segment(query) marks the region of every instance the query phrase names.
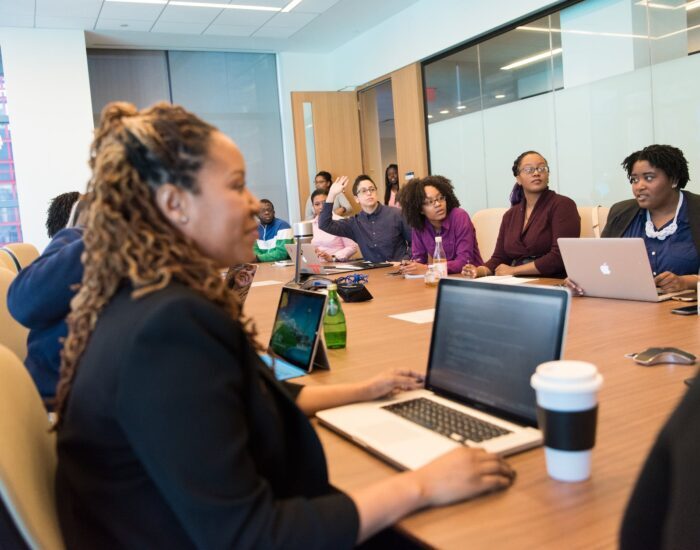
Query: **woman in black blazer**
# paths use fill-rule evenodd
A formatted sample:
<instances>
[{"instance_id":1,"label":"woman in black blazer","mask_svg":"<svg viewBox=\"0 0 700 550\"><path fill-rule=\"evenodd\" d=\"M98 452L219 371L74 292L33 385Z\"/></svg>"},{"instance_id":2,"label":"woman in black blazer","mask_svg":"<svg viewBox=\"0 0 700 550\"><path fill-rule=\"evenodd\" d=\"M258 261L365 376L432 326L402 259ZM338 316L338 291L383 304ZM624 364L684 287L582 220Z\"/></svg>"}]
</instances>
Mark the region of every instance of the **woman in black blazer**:
<instances>
[{"instance_id":1,"label":"woman in black blazer","mask_svg":"<svg viewBox=\"0 0 700 550\"><path fill-rule=\"evenodd\" d=\"M258 358L254 326L242 316L238 301L219 274L219 266L249 262L257 233L257 201L245 186L245 163L239 150L226 136L180 107L162 103L140 112L127 103L106 106L92 148L92 166L82 285L72 304L58 390L58 446L57 497L61 523L69 548L138 548L346 548L362 541L420 507L451 502L510 485L514 473L499 457L464 447L417 471L400 474L346 495L329 486L322 447L306 417L319 409L417 387L421 378L410 372L395 372L359 384L298 388L280 385Z\"/></svg>"}]
</instances>

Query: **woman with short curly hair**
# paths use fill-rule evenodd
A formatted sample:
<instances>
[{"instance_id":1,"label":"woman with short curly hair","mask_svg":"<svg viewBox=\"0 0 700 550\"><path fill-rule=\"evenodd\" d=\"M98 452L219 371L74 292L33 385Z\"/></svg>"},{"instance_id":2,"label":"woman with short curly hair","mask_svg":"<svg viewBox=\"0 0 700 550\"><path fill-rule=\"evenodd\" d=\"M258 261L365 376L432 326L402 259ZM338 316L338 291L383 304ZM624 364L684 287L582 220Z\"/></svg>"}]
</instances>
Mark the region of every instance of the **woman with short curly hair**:
<instances>
[{"instance_id":1,"label":"woman with short curly hair","mask_svg":"<svg viewBox=\"0 0 700 550\"><path fill-rule=\"evenodd\" d=\"M400 197L404 219L412 229L412 260L399 268L404 274L418 274L426 272L428 262L435 249L435 237L440 235L447 262L448 274L460 273L465 264L472 263L479 266L483 264L476 239L475 229L467 212L461 208L450 181L442 176L430 176L423 178L410 180L401 190Z\"/></svg>"}]
</instances>

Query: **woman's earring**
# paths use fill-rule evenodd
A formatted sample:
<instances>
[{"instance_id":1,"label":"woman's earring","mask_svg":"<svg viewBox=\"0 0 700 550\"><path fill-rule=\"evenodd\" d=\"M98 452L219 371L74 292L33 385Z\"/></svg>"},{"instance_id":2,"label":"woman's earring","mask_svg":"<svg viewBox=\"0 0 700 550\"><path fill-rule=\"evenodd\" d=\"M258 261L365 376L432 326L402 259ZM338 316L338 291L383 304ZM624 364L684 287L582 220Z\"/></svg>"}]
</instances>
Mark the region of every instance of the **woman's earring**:
<instances>
[{"instance_id":1,"label":"woman's earring","mask_svg":"<svg viewBox=\"0 0 700 550\"><path fill-rule=\"evenodd\" d=\"M185 224L189 222L189 218L186 215L182 214L179 220L181 224Z\"/></svg>"}]
</instances>

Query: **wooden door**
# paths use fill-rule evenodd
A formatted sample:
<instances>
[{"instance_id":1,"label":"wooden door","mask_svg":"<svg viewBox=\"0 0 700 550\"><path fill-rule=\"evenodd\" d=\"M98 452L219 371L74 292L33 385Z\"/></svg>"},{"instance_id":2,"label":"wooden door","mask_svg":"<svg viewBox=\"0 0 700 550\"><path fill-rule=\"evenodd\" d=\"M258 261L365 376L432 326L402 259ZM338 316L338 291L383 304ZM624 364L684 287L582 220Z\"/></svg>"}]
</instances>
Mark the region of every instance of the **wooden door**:
<instances>
[{"instance_id":1,"label":"wooden door","mask_svg":"<svg viewBox=\"0 0 700 550\"><path fill-rule=\"evenodd\" d=\"M353 92L292 92L292 105L301 220L305 218L304 212L307 200L314 188L314 178L317 172L324 170L330 172L334 178L343 175L349 176L351 184L357 175L362 174L362 156L357 98L357 93ZM357 212L357 206L349 185L346 189L346 196Z\"/></svg>"}]
</instances>

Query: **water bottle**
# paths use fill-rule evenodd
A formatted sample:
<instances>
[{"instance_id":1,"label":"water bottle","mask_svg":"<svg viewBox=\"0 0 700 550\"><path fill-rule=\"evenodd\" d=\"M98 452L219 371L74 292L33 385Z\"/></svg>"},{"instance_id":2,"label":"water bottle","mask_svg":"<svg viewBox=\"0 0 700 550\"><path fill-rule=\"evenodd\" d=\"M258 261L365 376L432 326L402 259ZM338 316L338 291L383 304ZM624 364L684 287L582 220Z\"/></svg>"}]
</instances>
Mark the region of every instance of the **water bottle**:
<instances>
[{"instance_id":1,"label":"water bottle","mask_svg":"<svg viewBox=\"0 0 700 550\"><path fill-rule=\"evenodd\" d=\"M340 301L337 292L337 285L332 284L328 286L328 295L323 323L326 347L330 349L338 349L346 347L347 330L345 317L341 307Z\"/></svg>"},{"instance_id":2,"label":"water bottle","mask_svg":"<svg viewBox=\"0 0 700 550\"><path fill-rule=\"evenodd\" d=\"M447 262L442 244L442 236L435 236L435 249L433 255L433 261L434 269L438 278L443 278L447 277L448 273L447 266Z\"/></svg>"}]
</instances>

